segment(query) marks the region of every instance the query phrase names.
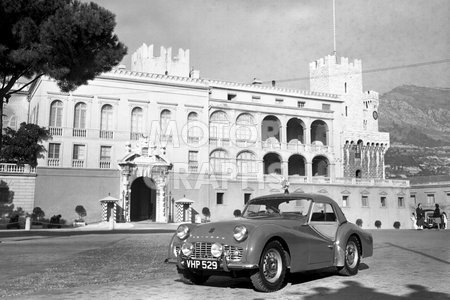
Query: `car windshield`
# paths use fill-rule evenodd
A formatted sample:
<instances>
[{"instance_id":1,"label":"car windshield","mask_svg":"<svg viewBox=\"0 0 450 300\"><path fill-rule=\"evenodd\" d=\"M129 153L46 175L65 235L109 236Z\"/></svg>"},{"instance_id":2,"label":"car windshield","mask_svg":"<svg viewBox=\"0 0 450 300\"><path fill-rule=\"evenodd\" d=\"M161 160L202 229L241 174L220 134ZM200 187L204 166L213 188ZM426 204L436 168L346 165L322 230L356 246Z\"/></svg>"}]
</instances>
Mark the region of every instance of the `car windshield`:
<instances>
[{"instance_id":1,"label":"car windshield","mask_svg":"<svg viewBox=\"0 0 450 300\"><path fill-rule=\"evenodd\" d=\"M312 201L307 198L291 199L269 199L265 198L265 199L250 201L246 207L243 214L243 218L258 218L277 217L305 219L308 213L311 206Z\"/></svg>"}]
</instances>

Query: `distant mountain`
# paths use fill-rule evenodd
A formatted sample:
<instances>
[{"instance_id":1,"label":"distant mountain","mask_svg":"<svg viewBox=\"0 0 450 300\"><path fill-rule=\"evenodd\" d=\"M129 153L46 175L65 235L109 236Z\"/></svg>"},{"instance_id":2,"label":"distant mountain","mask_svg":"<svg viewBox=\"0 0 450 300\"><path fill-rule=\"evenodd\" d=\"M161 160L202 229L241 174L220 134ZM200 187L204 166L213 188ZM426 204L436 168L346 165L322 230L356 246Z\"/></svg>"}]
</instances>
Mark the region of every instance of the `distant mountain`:
<instances>
[{"instance_id":1,"label":"distant mountain","mask_svg":"<svg viewBox=\"0 0 450 300\"><path fill-rule=\"evenodd\" d=\"M379 125L381 131L390 133L391 144L396 143L432 147L446 145L450 145L450 89L420 87L409 85L397 87L380 96L380 105L379 110L380 120Z\"/></svg>"}]
</instances>

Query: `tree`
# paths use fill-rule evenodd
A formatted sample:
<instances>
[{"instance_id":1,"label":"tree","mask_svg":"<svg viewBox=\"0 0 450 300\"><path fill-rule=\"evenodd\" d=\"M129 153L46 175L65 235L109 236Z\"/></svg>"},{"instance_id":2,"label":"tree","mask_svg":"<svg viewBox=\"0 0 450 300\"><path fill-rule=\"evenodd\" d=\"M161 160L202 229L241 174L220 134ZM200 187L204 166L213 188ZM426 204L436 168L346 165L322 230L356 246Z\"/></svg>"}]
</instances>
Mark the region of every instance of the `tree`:
<instances>
[{"instance_id":1,"label":"tree","mask_svg":"<svg viewBox=\"0 0 450 300\"><path fill-rule=\"evenodd\" d=\"M2 131L3 105L14 94L22 90L44 75L55 79L62 92L69 92L86 83L102 73L109 71L120 62L126 53L127 49L113 32L116 23L114 14L94 3L82 3L78 0L1 0L0 5L0 27L2 31L0 38L0 149L2 148ZM27 82L19 88L15 86L19 79L23 79Z\"/></svg>"},{"instance_id":2,"label":"tree","mask_svg":"<svg viewBox=\"0 0 450 300\"><path fill-rule=\"evenodd\" d=\"M32 218L34 221L38 221L45 216L45 214L43 210L39 207L35 207L33 210L32 214Z\"/></svg>"},{"instance_id":3,"label":"tree","mask_svg":"<svg viewBox=\"0 0 450 300\"><path fill-rule=\"evenodd\" d=\"M75 212L78 214L79 218L78 220L81 221L83 221L83 218L86 217L87 213L85 209L82 205L77 205L75 209Z\"/></svg>"},{"instance_id":4,"label":"tree","mask_svg":"<svg viewBox=\"0 0 450 300\"><path fill-rule=\"evenodd\" d=\"M0 151L0 161L4 162L20 164L28 164L34 167L37 165L37 159L43 156L45 149L41 142L45 141L51 138L50 132L44 128L34 124L21 123L19 128L17 131L10 128L9 127L5 129L5 134L3 137L4 143L3 147Z\"/></svg>"}]
</instances>

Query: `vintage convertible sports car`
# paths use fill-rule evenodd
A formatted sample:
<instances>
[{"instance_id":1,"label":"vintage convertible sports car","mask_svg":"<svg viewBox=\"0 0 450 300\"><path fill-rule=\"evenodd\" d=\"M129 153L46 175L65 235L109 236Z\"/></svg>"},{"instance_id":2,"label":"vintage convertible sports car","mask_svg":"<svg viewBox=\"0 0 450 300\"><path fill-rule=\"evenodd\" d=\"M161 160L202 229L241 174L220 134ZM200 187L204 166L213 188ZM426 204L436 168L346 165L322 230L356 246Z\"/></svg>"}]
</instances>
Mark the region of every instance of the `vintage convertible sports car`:
<instances>
[{"instance_id":1,"label":"vintage convertible sports car","mask_svg":"<svg viewBox=\"0 0 450 300\"><path fill-rule=\"evenodd\" d=\"M361 258L372 256L373 250L373 240L371 234L347 221L337 203L324 195L300 193L291 194L276 194L254 198L247 203L241 218L228 221L214 222L202 224L183 224L179 226L171 241L166 262L175 264L182 280L194 284L202 284L212 275L229 275L234 277L249 276L256 291L271 292L281 289L284 285L287 271L292 273L335 266L340 274L347 275L356 275Z\"/></svg>"}]
</instances>

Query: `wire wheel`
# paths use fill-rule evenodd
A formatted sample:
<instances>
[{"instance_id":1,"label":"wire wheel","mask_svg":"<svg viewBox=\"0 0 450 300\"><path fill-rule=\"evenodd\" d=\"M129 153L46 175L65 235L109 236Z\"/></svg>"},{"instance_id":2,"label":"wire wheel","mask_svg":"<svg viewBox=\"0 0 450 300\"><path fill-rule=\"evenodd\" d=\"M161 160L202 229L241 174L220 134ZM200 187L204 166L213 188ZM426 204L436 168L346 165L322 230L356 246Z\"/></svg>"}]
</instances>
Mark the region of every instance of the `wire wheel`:
<instances>
[{"instance_id":1,"label":"wire wheel","mask_svg":"<svg viewBox=\"0 0 450 300\"><path fill-rule=\"evenodd\" d=\"M287 263L285 251L282 245L277 241L270 241L262 251L259 264L259 269L254 272L250 277L252 283L256 290L263 292L273 292L278 290L284 286L286 273Z\"/></svg>"},{"instance_id":2,"label":"wire wheel","mask_svg":"<svg viewBox=\"0 0 450 300\"><path fill-rule=\"evenodd\" d=\"M356 267L358 263L359 259L359 256L358 247L356 244L353 240L351 240L347 243L346 248L346 252L345 257L347 266L352 269Z\"/></svg>"},{"instance_id":3,"label":"wire wheel","mask_svg":"<svg viewBox=\"0 0 450 300\"><path fill-rule=\"evenodd\" d=\"M279 279L282 272L282 260L281 255L278 251L277 249L270 249L266 254L264 257L263 262L263 273L265 278L268 282L273 283L277 281Z\"/></svg>"}]
</instances>

